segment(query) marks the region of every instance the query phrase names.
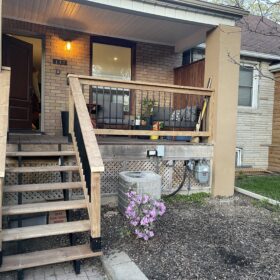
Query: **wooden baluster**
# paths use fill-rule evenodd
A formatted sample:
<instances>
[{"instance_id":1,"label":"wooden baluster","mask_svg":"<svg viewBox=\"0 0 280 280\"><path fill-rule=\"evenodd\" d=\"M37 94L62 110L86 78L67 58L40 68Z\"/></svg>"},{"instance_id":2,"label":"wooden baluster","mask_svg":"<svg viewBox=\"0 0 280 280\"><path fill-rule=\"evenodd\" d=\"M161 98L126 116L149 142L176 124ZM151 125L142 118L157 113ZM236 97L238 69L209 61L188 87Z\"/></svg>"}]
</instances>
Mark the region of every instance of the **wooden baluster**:
<instances>
[{"instance_id":1,"label":"wooden baluster","mask_svg":"<svg viewBox=\"0 0 280 280\"><path fill-rule=\"evenodd\" d=\"M70 134L73 133L74 129L74 103L72 93L70 88L69 90L69 132Z\"/></svg>"}]
</instances>

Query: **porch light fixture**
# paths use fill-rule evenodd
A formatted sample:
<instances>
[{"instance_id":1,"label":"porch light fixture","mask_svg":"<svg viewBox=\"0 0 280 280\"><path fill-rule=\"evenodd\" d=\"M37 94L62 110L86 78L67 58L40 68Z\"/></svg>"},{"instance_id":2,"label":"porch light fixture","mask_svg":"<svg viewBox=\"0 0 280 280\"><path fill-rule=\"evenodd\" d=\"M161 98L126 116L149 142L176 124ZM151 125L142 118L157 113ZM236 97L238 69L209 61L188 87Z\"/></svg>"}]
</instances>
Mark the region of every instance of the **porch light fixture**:
<instances>
[{"instance_id":1,"label":"porch light fixture","mask_svg":"<svg viewBox=\"0 0 280 280\"><path fill-rule=\"evenodd\" d=\"M66 50L69 51L70 51L72 46L71 41L66 41Z\"/></svg>"},{"instance_id":2,"label":"porch light fixture","mask_svg":"<svg viewBox=\"0 0 280 280\"><path fill-rule=\"evenodd\" d=\"M114 61L118 61L118 57L114 57L113 59Z\"/></svg>"}]
</instances>

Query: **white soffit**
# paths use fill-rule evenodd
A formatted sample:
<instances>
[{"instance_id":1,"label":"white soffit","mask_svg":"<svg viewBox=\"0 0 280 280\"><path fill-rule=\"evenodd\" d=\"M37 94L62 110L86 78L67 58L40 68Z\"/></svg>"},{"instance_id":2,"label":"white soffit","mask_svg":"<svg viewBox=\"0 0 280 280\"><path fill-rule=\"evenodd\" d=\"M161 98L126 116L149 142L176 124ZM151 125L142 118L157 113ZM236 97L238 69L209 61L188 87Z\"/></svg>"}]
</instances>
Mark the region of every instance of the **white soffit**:
<instances>
[{"instance_id":1,"label":"white soffit","mask_svg":"<svg viewBox=\"0 0 280 280\"><path fill-rule=\"evenodd\" d=\"M93 34L161 44L175 46L176 51L180 52L205 41L206 32L211 29L217 24L221 23L225 24L232 25L233 21L203 14L162 7L145 3L141 3L127 0L125 1L118 0L110 1L85 1L92 2L90 6L71 1L59 0L3 0L3 17L13 19L34 23L67 29ZM98 2L98 6L92 5ZM126 5L126 8L122 7Z\"/></svg>"}]
</instances>

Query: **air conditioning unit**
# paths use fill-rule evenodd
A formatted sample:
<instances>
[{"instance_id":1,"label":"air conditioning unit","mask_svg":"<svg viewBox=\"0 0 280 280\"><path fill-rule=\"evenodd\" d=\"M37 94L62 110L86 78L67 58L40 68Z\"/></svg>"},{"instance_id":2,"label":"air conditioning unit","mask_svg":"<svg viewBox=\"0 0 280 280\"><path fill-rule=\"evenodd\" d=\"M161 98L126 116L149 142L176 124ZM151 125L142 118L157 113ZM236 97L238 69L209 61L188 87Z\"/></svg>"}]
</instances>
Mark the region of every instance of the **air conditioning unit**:
<instances>
[{"instance_id":1,"label":"air conditioning unit","mask_svg":"<svg viewBox=\"0 0 280 280\"><path fill-rule=\"evenodd\" d=\"M118 199L118 205L120 212L124 214L129 202L127 195L128 191L134 191L138 194L146 194L155 199L161 199L161 176L153 172L149 171L123 171L125 172L120 172L119 176Z\"/></svg>"}]
</instances>

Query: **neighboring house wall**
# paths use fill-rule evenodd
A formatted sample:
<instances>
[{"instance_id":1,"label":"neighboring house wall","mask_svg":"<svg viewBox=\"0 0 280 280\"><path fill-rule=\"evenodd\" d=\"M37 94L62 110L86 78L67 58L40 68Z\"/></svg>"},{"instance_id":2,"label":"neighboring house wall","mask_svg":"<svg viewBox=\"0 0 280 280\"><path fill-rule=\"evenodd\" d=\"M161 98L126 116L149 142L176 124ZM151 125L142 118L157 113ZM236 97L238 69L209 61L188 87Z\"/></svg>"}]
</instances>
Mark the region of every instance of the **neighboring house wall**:
<instances>
[{"instance_id":1,"label":"neighboring house wall","mask_svg":"<svg viewBox=\"0 0 280 280\"><path fill-rule=\"evenodd\" d=\"M272 142L272 146L270 147L269 160L269 169L271 170L280 171L280 71L274 74L275 80L276 80L275 85L274 107L273 113L274 111L273 120Z\"/></svg>"},{"instance_id":2,"label":"neighboring house wall","mask_svg":"<svg viewBox=\"0 0 280 280\"><path fill-rule=\"evenodd\" d=\"M34 24L12 20L3 19L3 32L13 34L31 36L42 36L45 40L45 83L44 92L45 96L44 100L45 104L44 110L45 116L45 132L49 134L54 134L59 135L62 133L60 112L68 109L68 89L66 77L68 73L86 75L90 75L90 35L81 33ZM173 72L173 68L179 66L182 58L182 54L175 54L173 47L144 43L141 42L136 44L136 70L135 75L137 80L141 80L146 81L162 83L169 83L173 84L174 77ZM53 58L66 59L68 63L67 66L59 66L52 63ZM72 48L70 52L65 51L65 43L61 38L68 38L72 39ZM56 69L62 70L60 74L56 76Z\"/></svg>"},{"instance_id":3,"label":"neighboring house wall","mask_svg":"<svg viewBox=\"0 0 280 280\"><path fill-rule=\"evenodd\" d=\"M269 77L269 78L259 76L257 103L257 108L238 108L237 131L237 147L242 149L242 165L249 165L258 168L268 168L268 160L269 146L272 140L272 121L273 113L274 91L274 87L273 74L268 70L269 64L268 62L260 62L260 67L263 75Z\"/></svg>"}]
</instances>

